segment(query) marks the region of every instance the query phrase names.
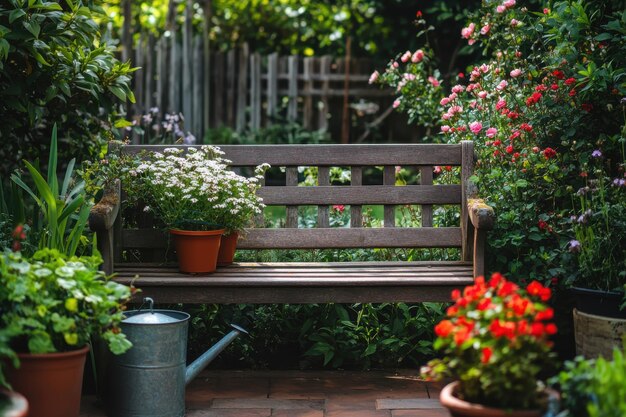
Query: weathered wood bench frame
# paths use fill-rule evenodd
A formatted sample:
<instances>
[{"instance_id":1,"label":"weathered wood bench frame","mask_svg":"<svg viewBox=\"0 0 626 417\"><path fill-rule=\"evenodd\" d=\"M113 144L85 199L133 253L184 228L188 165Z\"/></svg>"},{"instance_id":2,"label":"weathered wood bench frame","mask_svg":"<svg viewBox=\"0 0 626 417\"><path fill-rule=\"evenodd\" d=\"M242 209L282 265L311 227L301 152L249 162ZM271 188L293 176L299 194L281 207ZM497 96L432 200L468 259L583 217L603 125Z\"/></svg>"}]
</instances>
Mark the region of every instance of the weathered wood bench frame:
<instances>
[{"instance_id":1,"label":"weathered wood bench frame","mask_svg":"<svg viewBox=\"0 0 626 417\"><path fill-rule=\"evenodd\" d=\"M474 162L473 142L466 141L459 144L346 145L253 145L221 146L227 157L238 167L255 166L264 162L286 169L286 186L263 186L259 192L266 204L286 206L286 227L279 229L250 228L238 247L244 249L264 249L461 247L462 261L404 262L291 263L236 263L208 276L180 275L175 266L164 262L131 264L122 262L123 248L163 248L168 240L163 231L155 229L126 230L122 228L120 184L106 190L102 200L92 208L89 224L96 234L106 273L116 273L118 282L131 283L142 289L142 296L151 296L161 302L218 303L282 303L447 301L451 290L471 283L474 277L484 274L485 234L494 224L494 211L476 197L474 188L470 183ZM432 205L461 204L461 227L433 227ZM394 207L405 204L421 205L422 228L395 228ZM433 170L435 166L461 166L461 183L457 185L433 185ZM384 205L384 228L361 228L363 204ZM329 207L333 204L350 205L351 228L329 228ZM395 166L417 166L420 173L420 185L395 186ZM318 205L317 229L298 229L298 205ZM298 169L302 166L318 166L318 186L298 188ZM329 173L332 166L351 167L351 186L331 186ZM383 185L362 185L363 169L368 166L383 166ZM169 146L126 145L119 148L119 152L135 153L144 149L160 151Z\"/></svg>"}]
</instances>

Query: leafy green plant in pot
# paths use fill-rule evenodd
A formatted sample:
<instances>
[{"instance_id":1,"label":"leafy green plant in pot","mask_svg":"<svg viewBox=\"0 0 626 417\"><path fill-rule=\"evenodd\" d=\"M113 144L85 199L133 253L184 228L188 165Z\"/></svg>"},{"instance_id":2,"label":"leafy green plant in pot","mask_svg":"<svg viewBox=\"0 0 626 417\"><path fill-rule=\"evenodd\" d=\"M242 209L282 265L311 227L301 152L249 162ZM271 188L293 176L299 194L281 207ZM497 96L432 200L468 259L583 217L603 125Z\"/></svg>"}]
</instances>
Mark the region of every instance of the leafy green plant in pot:
<instances>
[{"instance_id":1,"label":"leafy green plant in pot","mask_svg":"<svg viewBox=\"0 0 626 417\"><path fill-rule=\"evenodd\" d=\"M623 307L624 289L626 282L626 184L625 171L626 123L622 135L605 138L605 147L610 148L621 147L622 161L618 163L605 155L603 149L599 148L587 155L582 155L585 160L581 174L586 183L575 192L574 205L579 210L570 216L570 221L574 238L568 242L568 249L577 265L577 274L570 280L577 308L573 311L574 323L574 332L577 353L587 357L610 356L613 348L621 345L622 339L626 333L626 311Z\"/></svg>"},{"instance_id":2,"label":"leafy green plant in pot","mask_svg":"<svg viewBox=\"0 0 626 417\"><path fill-rule=\"evenodd\" d=\"M256 193L266 165L257 167L256 177L246 178L235 173L228 168L229 161L222 158L223 153L219 148L211 146L202 146L198 148L190 147L186 151L181 148L166 148L163 153L155 152L144 153L139 160L133 160L134 168L127 171L128 181L135 184L128 189L134 198L148 203L144 210L154 212L166 225L174 239L180 271L190 273L207 273L215 271L222 234L240 231L253 215L261 213L264 206Z\"/></svg>"},{"instance_id":3,"label":"leafy green plant in pot","mask_svg":"<svg viewBox=\"0 0 626 417\"><path fill-rule=\"evenodd\" d=\"M568 243L568 249L573 255L577 264L578 275L572 278L573 291L577 296L577 309L584 313L616 318L626 319L626 310L621 310L621 301L624 296L624 286L626 282L626 187L624 150L626 141L626 123L623 134L606 140L621 146L622 162L617 164L604 156L602 149L596 149L590 155L586 155L587 162L583 167L582 175L585 179L585 185L575 192L574 206L579 210L571 215L570 220L575 238Z\"/></svg>"},{"instance_id":4,"label":"leafy green plant in pot","mask_svg":"<svg viewBox=\"0 0 626 417\"><path fill-rule=\"evenodd\" d=\"M550 394L543 389L537 378L553 358L549 336L556 333L556 327L552 322L553 310L544 304L551 296L551 290L534 280L524 289L509 281L500 274L495 272L487 282L483 277L476 278L474 285L466 287L463 292L455 289L451 295L455 303L447 311L448 317L435 326L437 337L434 348L444 353L444 358L432 360L422 371L427 378L453 377L455 381L445 387L441 392L440 401L456 417L474 416L487 417L507 416L516 417L540 417Z\"/></svg>"},{"instance_id":5,"label":"leafy green plant in pot","mask_svg":"<svg viewBox=\"0 0 626 417\"><path fill-rule=\"evenodd\" d=\"M91 336L97 335L108 344L109 349L116 354L124 353L131 345L119 328L125 303L131 295L130 288L112 281L97 269L101 261L100 256L78 257L65 255L54 249L41 249L31 257L24 256L19 252L4 251L0 256L0 382L24 394L30 403L32 417L77 417L79 413L83 368Z\"/></svg>"},{"instance_id":6,"label":"leafy green plant in pot","mask_svg":"<svg viewBox=\"0 0 626 417\"><path fill-rule=\"evenodd\" d=\"M615 347L611 356L594 359L585 359L580 356L564 364L564 369L556 376L550 379L550 384L560 391L561 402L561 411L556 417L623 417L626 413L626 345L621 348Z\"/></svg>"}]
</instances>

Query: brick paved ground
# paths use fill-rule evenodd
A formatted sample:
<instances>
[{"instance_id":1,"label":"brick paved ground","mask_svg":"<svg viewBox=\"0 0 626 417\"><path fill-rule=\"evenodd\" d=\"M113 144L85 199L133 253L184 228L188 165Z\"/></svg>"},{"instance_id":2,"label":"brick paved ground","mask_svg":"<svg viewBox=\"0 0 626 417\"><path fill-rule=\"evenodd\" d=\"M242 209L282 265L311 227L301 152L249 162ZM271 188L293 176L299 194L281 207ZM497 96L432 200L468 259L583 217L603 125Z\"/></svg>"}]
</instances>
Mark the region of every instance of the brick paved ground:
<instances>
[{"instance_id":1,"label":"brick paved ground","mask_svg":"<svg viewBox=\"0 0 626 417\"><path fill-rule=\"evenodd\" d=\"M424 383L417 378L417 372L409 371L396 373L375 371L370 372L308 371L205 371L188 386L186 395L187 417L408 417L449 417L448 412L442 409L437 399L439 390L436 385ZM98 408L96 398L88 396L83 399L81 417L104 417L104 413Z\"/></svg>"}]
</instances>

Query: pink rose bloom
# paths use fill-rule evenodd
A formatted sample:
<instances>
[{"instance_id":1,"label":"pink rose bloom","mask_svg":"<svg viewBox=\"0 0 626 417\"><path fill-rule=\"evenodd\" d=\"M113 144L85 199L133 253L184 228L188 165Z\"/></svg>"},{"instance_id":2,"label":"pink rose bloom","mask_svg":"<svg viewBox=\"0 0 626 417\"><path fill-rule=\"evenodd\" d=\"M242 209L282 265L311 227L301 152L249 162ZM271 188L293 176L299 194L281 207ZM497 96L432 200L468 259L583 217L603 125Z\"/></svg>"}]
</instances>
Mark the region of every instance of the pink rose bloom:
<instances>
[{"instance_id":1,"label":"pink rose bloom","mask_svg":"<svg viewBox=\"0 0 626 417\"><path fill-rule=\"evenodd\" d=\"M393 108L396 108L400 106L400 101L401 100L397 99L393 102Z\"/></svg>"},{"instance_id":2,"label":"pink rose bloom","mask_svg":"<svg viewBox=\"0 0 626 417\"><path fill-rule=\"evenodd\" d=\"M507 8L511 8L515 6L516 4L516 0L506 0L503 2L503 6L505 6Z\"/></svg>"},{"instance_id":3,"label":"pink rose bloom","mask_svg":"<svg viewBox=\"0 0 626 417\"><path fill-rule=\"evenodd\" d=\"M404 63L408 62L411 57L411 52L409 51L407 51L402 55L401 60Z\"/></svg>"},{"instance_id":4,"label":"pink rose bloom","mask_svg":"<svg viewBox=\"0 0 626 417\"><path fill-rule=\"evenodd\" d=\"M454 93L459 93L464 91L465 89L465 87L461 85L456 85L452 87L451 91Z\"/></svg>"},{"instance_id":5,"label":"pink rose bloom","mask_svg":"<svg viewBox=\"0 0 626 417\"><path fill-rule=\"evenodd\" d=\"M436 174L440 174L441 172L442 171L440 166L434 166L433 171Z\"/></svg>"},{"instance_id":6,"label":"pink rose bloom","mask_svg":"<svg viewBox=\"0 0 626 417\"><path fill-rule=\"evenodd\" d=\"M430 82L434 87L438 87L440 84L440 83L435 77L431 76L428 77L428 82Z\"/></svg>"},{"instance_id":7,"label":"pink rose bloom","mask_svg":"<svg viewBox=\"0 0 626 417\"><path fill-rule=\"evenodd\" d=\"M441 99L440 104L440 105L444 106L448 104L449 104L450 100L448 97L445 97Z\"/></svg>"},{"instance_id":8,"label":"pink rose bloom","mask_svg":"<svg viewBox=\"0 0 626 417\"><path fill-rule=\"evenodd\" d=\"M442 119L444 120L448 120L452 117L449 113L445 113L442 115Z\"/></svg>"},{"instance_id":9,"label":"pink rose bloom","mask_svg":"<svg viewBox=\"0 0 626 417\"><path fill-rule=\"evenodd\" d=\"M487 128L486 135L489 138L494 138L497 134L497 129L492 127L488 129Z\"/></svg>"},{"instance_id":10,"label":"pink rose bloom","mask_svg":"<svg viewBox=\"0 0 626 417\"><path fill-rule=\"evenodd\" d=\"M477 134L482 130L482 124L479 122L473 122L469 124L469 128L472 133Z\"/></svg>"},{"instance_id":11,"label":"pink rose bloom","mask_svg":"<svg viewBox=\"0 0 626 417\"><path fill-rule=\"evenodd\" d=\"M477 41L474 39L469 39L468 41L468 45L472 45Z\"/></svg>"},{"instance_id":12,"label":"pink rose bloom","mask_svg":"<svg viewBox=\"0 0 626 417\"><path fill-rule=\"evenodd\" d=\"M416 76L413 74L410 73L406 73L402 76L406 79L404 80L412 81L416 79Z\"/></svg>"},{"instance_id":13,"label":"pink rose bloom","mask_svg":"<svg viewBox=\"0 0 626 417\"><path fill-rule=\"evenodd\" d=\"M454 92L450 94L448 98L451 100L454 100L459 96Z\"/></svg>"},{"instance_id":14,"label":"pink rose bloom","mask_svg":"<svg viewBox=\"0 0 626 417\"><path fill-rule=\"evenodd\" d=\"M461 36L466 39L469 39L474 32L476 26L474 23L470 23L468 26L468 27L463 28L461 32Z\"/></svg>"},{"instance_id":15,"label":"pink rose bloom","mask_svg":"<svg viewBox=\"0 0 626 417\"><path fill-rule=\"evenodd\" d=\"M508 85L508 82L506 80L502 80L496 87L497 90L500 91L504 90Z\"/></svg>"},{"instance_id":16,"label":"pink rose bloom","mask_svg":"<svg viewBox=\"0 0 626 417\"><path fill-rule=\"evenodd\" d=\"M374 71L371 75L369 79L369 84L374 84L372 83L376 82L380 75L378 71Z\"/></svg>"},{"instance_id":17,"label":"pink rose bloom","mask_svg":"<svg viewBox=\"0 0 626 417\"><path fill-rule=\"evenodd\" d=\"M441 126L441 131L444 133L446 133L450 131L450 126L446 125L442 125L444 126Z\"/></svg>"},{"instance_id":18,"label":"pink rose bloom","mask_svg":"<svg viewBox=\"0 0 626 417\"><path fill-rule=\"evenodd\" d=\"M521 69L515 69L510 72L510 76L513 78L515 78L521 75L522 73Z\"/></svg>"},{"instance_id":19,"label":"pink rose bloom","mask_svg":"<svg viewBox=\"0 0 626 417\"><path fill-rule=\"evenodd\" d=\"M480 67L480 69L483 73L487 73L489 71L490 67L486 64L482 64Z\"/></svg>"},{"instance_id":20,"label":"pink rose bloom","mask_svg":"<svg viewBox=\"0 0 626 417\"><path fill-rule=\"evenodd\" d=\"M504 13L506 11L506 7L502 5L498 5L496 9L496 12L499 13Z\"/></svg>"},{"instance_id":21,"label":"pink rose bloom","mask_svg":"<svg viewBox=\"0 0 626 417\"><path fill-rule=\"evenodd\" d=\"M510 24L512 27L516 27L521 23L518 20L514 19L513 18L510 22Z\"/></svg>"},{"instance_id":22,"label":"pink rose bloom","mask_svg":"<svg viewBox=\"0 0 626 417\"><path fill-rule=\"evenodd\" d=\"M449 111L453 116L456 113L460 113L464 110L463 109L461 106L455 105L457 106L452 106L449 110Z\"/></svg>"},{"instance_id":23,"label":"pink rose bloom","mask_svg":"<svg viewBox=\"0 0 626 417\"><path fill-rule=\"evenodd\" d=\"M505 100L501 99L497 102L496 107L496 109L499 110L506 107L507 104Z\"/></svg>"},{"instance_id":24,"label":"pink rose bloom","mask_svg":"<svg viewBox=\"0 0 626 417\"><path fill-rule=\"evenodd\" d=\"M414 63L418 63L422 61L424 57L424 52L420 49L421 50L417 50L412 56L411 61Z\"/></svg>"},{"instance_id":25,"label":"pink rose bloom","mask_svg":"<svg viewBox=\"0 0 626 417\"><path fill-rule=\"evenodd\" d=\"M487 35L489 33L490 29L490 25L487 24L481 28L480 33L483 35Z\"/></svg>"},{"instance_id":26,"label":"pink rose bloom","mask_svg":"<svg viewBox=\"0 0 626 417\"><path fill-rule=\"evenodd\" d=\"M478 93L478 97L482 99L484 99L487 97L488 93L485 91L481 91Z\"/></svg>"}]
</instances>

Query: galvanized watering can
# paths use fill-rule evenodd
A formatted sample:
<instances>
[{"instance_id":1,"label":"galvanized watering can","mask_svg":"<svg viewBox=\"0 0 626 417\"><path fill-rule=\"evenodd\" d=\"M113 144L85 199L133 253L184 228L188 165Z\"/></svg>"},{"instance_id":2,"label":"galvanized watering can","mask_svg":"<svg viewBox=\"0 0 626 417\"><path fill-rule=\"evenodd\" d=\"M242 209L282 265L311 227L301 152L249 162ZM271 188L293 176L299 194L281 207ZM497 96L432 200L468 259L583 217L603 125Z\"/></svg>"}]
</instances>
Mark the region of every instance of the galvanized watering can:
<instances>
[{"instance_id":1,"label":"galvanized watering can","mask_svg":"<svg viewBox=\"0 0 626 417\"><path fill-rule=\"evenodd\" d=\"M186 368L186 355L189 314L178 311L153 309L153 300L145 297L144 304L148 303L149 308L125 312L121 327L124 333L133 344L132 348L124 354L117 356L110 354L107 361L104 400L108 417L183 417L185 413L185 386L195 377L224 349L245 330L233 324L233 330Z\"/></svg>"}]
</instances>

